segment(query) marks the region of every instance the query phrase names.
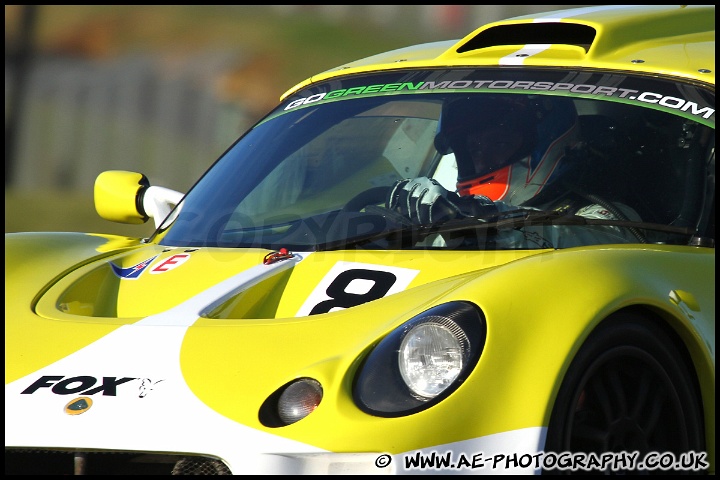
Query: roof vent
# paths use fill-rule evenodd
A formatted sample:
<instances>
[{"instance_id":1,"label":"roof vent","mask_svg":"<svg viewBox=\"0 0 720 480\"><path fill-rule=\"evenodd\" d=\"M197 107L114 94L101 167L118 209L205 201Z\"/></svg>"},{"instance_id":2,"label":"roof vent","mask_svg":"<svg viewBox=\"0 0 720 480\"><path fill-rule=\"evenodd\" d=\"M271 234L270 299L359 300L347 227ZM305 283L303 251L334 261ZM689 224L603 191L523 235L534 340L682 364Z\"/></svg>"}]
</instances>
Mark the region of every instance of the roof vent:
<instances>
[{"instance_id":1,"label":"roof vent","mask_svg":"<svg viewBox=\"0 0 720 480\"><path fill-rule=\"evenodd\" d=\"M494 46L511 45L544 44L556 44L573 45L581 47L588 51L596 35L596 30L586 25L567 23L528 23L494 26L482 31L463 45L457 49L457 53L462 53Z\"/></svg>"}]
</instances>

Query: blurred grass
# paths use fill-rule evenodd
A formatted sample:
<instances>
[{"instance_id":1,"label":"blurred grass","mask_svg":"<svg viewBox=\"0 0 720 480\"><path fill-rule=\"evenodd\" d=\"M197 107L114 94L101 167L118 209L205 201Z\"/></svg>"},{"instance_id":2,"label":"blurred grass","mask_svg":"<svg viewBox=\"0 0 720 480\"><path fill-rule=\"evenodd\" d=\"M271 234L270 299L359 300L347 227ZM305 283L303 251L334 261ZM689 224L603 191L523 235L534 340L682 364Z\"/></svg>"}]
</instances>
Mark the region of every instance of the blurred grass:
<instances>
[{"instance_id":1,"label":"blurred grass","mask_svg":"<svg viewBox=\"0 0 720 480\"><path fill-rule=\"evenodd\" d=\"M17 191L5 189L5 233L49 231L99 233L112 234L135 237L148 237L154 230L154 224L151 219L147 224L137 225L130 225L115 223L102 219L95 210L92 192L51 191Z\"/></svg>"},{"instance_id":2,"label":"blurred grass","mask_svg":"<svg viewBox=\"0 0 720 480\"><path fill-rule=\"evenodd\" d=\"M35 39L38 51L72 53L100 58L150 51L182 56L213 50L236 51L247 57L271 58L278 65L277 76L265 79L278 89L276 99L289 88L314 74L363 57L421 42L428 42L446 38L434 38L439 34L417 27L420 9L411 10L404 21L386 27L353 16L341 21L331 21L311 6L269 6L175 5L171 6L149 5L39 5ZM12 20L17 14L17 6L6 6L6 40L15 30ZM280 14L277 7L285 7L286 13ZM468 32L458 32L457 38Z\"/></svg>"},{"instance_id":3,"label":"blurred grass","mask_svg":"<svg viewBox=\"0 0 720 480\"><path fill-rule=\"evenodd\" d=\"M250 62L255 58L272 65L272 70L264 72L261 78L266 89L257 84L254 93L268 92L272 106L286 90L314 74L353 60L389 50L436 39L428 37L428 32L416 28L417 22L408 21L406 26L394 25L388 28L351 18L344 22L329 22L309 6L295 6L291 14L280 14L267 6L251 6L65 5L43 5L39 6L35 36L35 46L38 54L74 54L100 59L143 51L166 54L169 58L205 51L235 50ZM5 188L5 232L38 231L70 231L138 236L149 236L153 230L152 222L142 225L123 225L104 220L95 212L92 191L82 192L59 190L21 191ZM6 47L17 34L18 6L5 5ZM208 164L216 159L209 155ZM221 152L227 145L219 145Z\"/></svg>"}]
</instances>

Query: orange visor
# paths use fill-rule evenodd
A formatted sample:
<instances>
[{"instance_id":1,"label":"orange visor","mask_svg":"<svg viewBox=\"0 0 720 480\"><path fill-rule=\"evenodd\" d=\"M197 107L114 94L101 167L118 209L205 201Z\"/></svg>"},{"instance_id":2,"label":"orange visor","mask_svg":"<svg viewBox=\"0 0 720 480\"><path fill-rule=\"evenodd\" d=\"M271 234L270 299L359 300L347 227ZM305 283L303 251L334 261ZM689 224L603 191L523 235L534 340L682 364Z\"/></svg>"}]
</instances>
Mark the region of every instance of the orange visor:
<instances>
[{"instance_id":1,"label":"orange visor","mask_svg":"<svg viewBox=\"0 0 720 480\"><path fill-rule=\"evenodd\" d=\"M462 181L457 183L457 191L460 196L469 196L480 195L485 196L494 201L500 200L506 195L509 185L510 171L513 165L509 165L489 174L475 179Z\"/></svg>"}]
</instances>

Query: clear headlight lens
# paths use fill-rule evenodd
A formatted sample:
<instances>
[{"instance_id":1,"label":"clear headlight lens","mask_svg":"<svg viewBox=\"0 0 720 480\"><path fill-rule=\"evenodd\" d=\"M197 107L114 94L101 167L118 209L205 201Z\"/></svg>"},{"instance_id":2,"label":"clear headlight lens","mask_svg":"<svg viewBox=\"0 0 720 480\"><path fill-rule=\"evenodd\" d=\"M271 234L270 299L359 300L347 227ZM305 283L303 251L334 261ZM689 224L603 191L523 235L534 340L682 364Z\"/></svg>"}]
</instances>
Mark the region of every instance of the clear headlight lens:
<instances>
[{"instance_id":1,"label":"clear headlight lens","mask_svg":"<svg viewBox=\"0 0 720 480\"><path fill-rule=\"evenodd\" d=\"M323 389L319 382L311 378L299 378L285 385L268 397L261 407L259 413L259 419L263 425L274 428L286 426L295 423L311 414L319 405L323 397Z\"/></svg>"},{"instance_id":2,"label":"clear headlight lens","mask_svg":"<svg viewBox=\"0 0 720 480\"><path fill-rule=\"evenodd\" d=\"M354 399L359 408L374 415L389 417L408 415L428 408L443 400L459 387L470 374L480 357L486 339L486 329L484 316L478 307L470 302L453 301L432 308L416 316L399 326L380 341L366 357L356 376L353 388Z\"/></svg>"},{"instance_id":3,"label":"clear headlight lens","mask_svg":"<svg viewBox=\"0 0 720 480\"><path fill-rule=\"evenodd\" d=\"M278 413L281 420L288 424L294 423L304 418L315 410L320 403L322 396L322 389L317 381L310 379L302 379L287 387L280 396L278 403Z\"/></svg>"},{"instance_id":4,"label":"clear headlight lens","mask_svg":"<svg viewBox=\"0 0 720 480\"><path fill-rule=\"evenodd\" d=\"M400 345L399 358L399 368L403 379L410 389L418 395L429 398L433 398L450 386L461 372L468 347L467 336L456 324L454 330L438 323L425 323L418 326L409 331Z\"/></svg>"}]
</instances>

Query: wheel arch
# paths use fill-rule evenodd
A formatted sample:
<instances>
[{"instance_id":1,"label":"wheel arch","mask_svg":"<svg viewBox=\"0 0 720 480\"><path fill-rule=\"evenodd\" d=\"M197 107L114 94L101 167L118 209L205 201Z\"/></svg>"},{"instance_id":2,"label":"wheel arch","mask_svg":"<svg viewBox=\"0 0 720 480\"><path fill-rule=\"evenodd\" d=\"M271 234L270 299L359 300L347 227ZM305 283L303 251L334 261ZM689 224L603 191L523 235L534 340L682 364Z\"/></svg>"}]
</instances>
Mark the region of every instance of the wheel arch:
<instances>
[{"instance_id":1,"label":"wheel arch","mask_svg":"<svg viewBox=\"0 0 720 480\"><path fill-rule=\"evenodd\" d=\"M715 373L714 348L707 345L707 340L694 326L692 319L676 316L666 311L646 305L637 305L620 310L634 312L657 324L660 329L667 335L679 352L683 363L692 376L692 383L696 393L696 397L700 403L698 407L702 416L707 455L710 465L710 473L715 474Z\"/></svg>"},{"instance_id":2,"label":"wheel arch","mask_svg":"<svg viewBox=\"0 0 720 480\"><path fill-rule=\"evenodd\" d=\"M554 390L552 400L548 405L547 418L548 426L563 383L576 357L596 331L603 329L620 316L631 315L641 318L653 324L664 334L680 355L679 361L691 376L690 381L698 403L696 406L700 412L707 459L710 465L709 473L715 474L715 403L714 349L697 329L694 325L692 318L679 317L668 311L652 305L637 304L620 308L608 314L587 331L585 338L580 342L565 366L562 373L557 379L557 384Z\"/></svg>"}]
</instances>

